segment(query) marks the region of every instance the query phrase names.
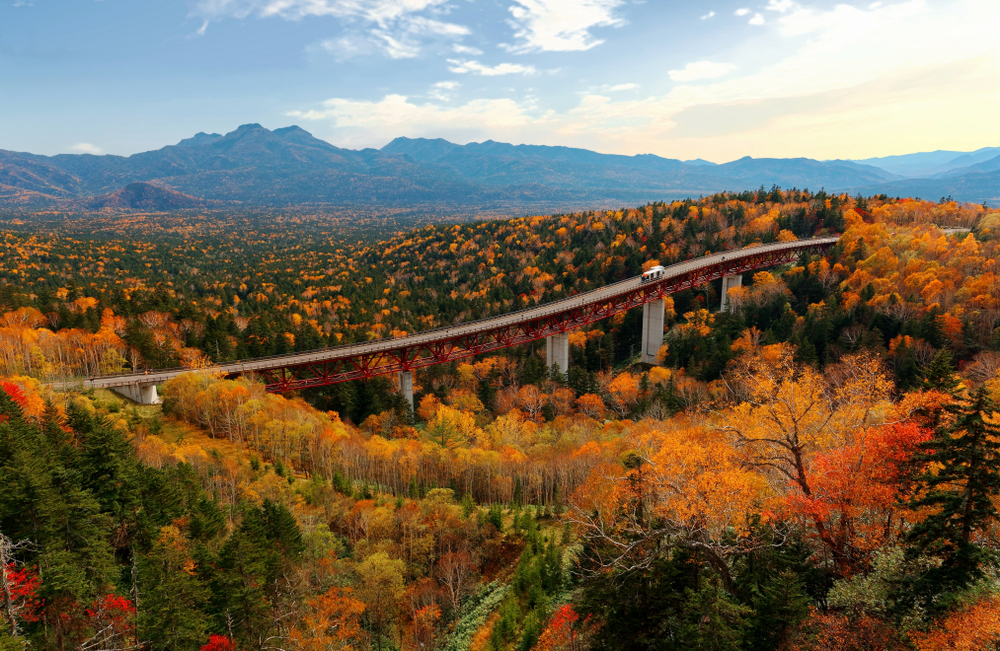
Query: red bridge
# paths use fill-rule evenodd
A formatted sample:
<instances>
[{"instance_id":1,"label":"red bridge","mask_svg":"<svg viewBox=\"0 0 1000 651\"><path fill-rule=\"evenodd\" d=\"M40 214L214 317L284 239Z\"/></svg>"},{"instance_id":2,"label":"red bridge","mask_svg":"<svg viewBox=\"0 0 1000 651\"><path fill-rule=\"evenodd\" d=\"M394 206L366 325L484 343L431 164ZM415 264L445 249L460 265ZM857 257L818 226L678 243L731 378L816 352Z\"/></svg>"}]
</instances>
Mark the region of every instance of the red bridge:
<instances>
[{"instance_id":1,"label":"red bridge","mask_svg":"<svg viewBox=\"0 0 1000 651\"><path fill-rule=\"evenodd\" d=\"M663 275L651 282L644 283L637 277L543 305L501 316L425 331L404 337L352 344L313 351L213 365L208 370L230 376L256 374L264 379L270 392L283 392L400 372L401 389L412 402L412 370L465 358L548 337L548 365L557 364L564 373L568 366L568 331L640 306L644 306L642 361L654 363L662 342L665 296L723 278L723 308L728 289L741 283L743 273L792 262L804 253L823 253L838 242L838 236L767 245L706 256L667 267ZM111 388L139 402L148 404L157 400L155 386L191 369L170 369L91 378L83 382L84 387Z\"/></svg>"}]
</instances>

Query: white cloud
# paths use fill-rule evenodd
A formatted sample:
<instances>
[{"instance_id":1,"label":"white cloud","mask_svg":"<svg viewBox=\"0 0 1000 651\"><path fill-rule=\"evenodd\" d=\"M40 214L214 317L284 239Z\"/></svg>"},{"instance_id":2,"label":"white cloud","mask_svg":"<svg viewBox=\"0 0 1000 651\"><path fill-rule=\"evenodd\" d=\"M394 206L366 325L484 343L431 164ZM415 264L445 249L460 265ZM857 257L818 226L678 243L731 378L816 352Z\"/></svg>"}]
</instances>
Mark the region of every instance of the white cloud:
<instances>
[{"instance_id":1,"label":"white cloud","mask_svg":"<svg viewBox=\"0 0 1000 651\"><path fill-rule=\"evenodd\" d=\"M481 133L488 132L497 138L509 134L508 139L512 139L514 130L544 122L545 114L539 115L532 103L519 103L511 99L479 99L453 108L432 103L415 104L405 96L392 94L378 101L359 101L336 98L325 101L321 110L288 112L288 116L301 119L329 121L339 132L338 142L350 146L363 146L383 142L386 135L416 137L440 137L461 132Z\"/></svg>"},{"instance_id":2,"label":"white cloud","mask_svg":"<svg viewBox=\"0 0 1000 651\"><path fill-rule=\"evenodd\" d=\"M449 69L451 72L460 74L471 73L487 76L496 76L512 74L534 74L536 70L534 66L517 64L503 63L493 66L487 66L473 60L466 60L448 59Z\"/></svg>"},{"instance_id":3,"label":"white cloud","mask_svg":"<svg viewBox=\"0 0 1000 651\"><path fill-rule=\"evenodd\" d=\"M706 14L700 17L701 20L706 20L711 18L715 16L717 14L716 13L713 9Z\"/></svg>"},{"instance_id":4,"label":"white cloud","mask_svg":"<svg viewBox=\"0 0 1000 651\"><path fill-rule=\"evenodd\" d=\"M635 89L639 88L639 85L635 83L625 83L608 87L606 90L610 92L616 92Z\"/></svg>"},{"instance_id":5,"label":"white cloud","mask_svg":"<svg viewBox=\"0 0 1000 651\"><path fill-rule=\"evenodd\" d=\"M94 145L90 143L79 143L71 146L70 148L78 151L84 153L94 154L96 155L101 153L101 148Z\"/></svg>"},{"instance_id":6,"label":"white cloud","mask_svg":"<svg viewBox=\"0 0 1000 651\"><path fill-rule=\"evenodd\" d=\"M913 19L922 16L926 18L934 14L925 0L910 0L892 5L884 6L880 2L866 10L847 5L838 5L830 11L822 11L796 6L795 10L779 19L781 33L786 36L800 36L808 34L818 34L823 41L829 41L829 46L836 47L833 42L835 29L859 31L844 33L839 36L847 42L859 43L870 38L886 39L878 34L881 29L890 27L889 22ZM985 5L989 0L970 0L971 5L982 1ZM926 52L933 52L938 49L934 47L926 47ZM912 51L915 46L907 45L904 51ZM974 30L977 22L969 22L969 27ZM940 16L942 21L947 22L946 16ZM890 37L886 40L894 40L899 37ZM986 14L997 12L986 10Z\"/></svg>"},{"instance_id":7,"label":"white cloud","mask_svg":"<svg viewBox=\"0 0 1000 651\"><path fill-rule=\"evenodd\" d=\"M355 45L361 34L391 58L411 58L419 55L425 40L429 38L459 38L471 33L468 27L418 15L426 11L440 11L449 0L196 0L191 15L204 19L203 32L209 22L230 18L244 19L251 16L262 18L279 18L296 21L311 17L336 17L349 27L349 33L339 39L332 39L319 44L322 49L330 51L330 45L340 55L353 52L350 56L366 53L371 49ZM354 49L340 47L347 42L355 43ZM367 26L367 32L358 29L359 24Z\"/></svg>"},{"instance_id":8,"label":"white cloud","mask_svg":"<svg viewBox=\"0 0 1000 651\"><path fill-rule=\"evenodd\" d=\"M483 51L477 48L463 45L461 44L454 44L451 49L456 53L460 54L464 54L472 56L478 56L483 54Z\"/></svg>"},{"instance_id":9,"label":"white cloud","mask_svg":"<svg viewBox=\"0 0 1000 651\"><path fill-rule=\"evenodd\" d=\"M781 12L779 13L784 13L798 6L793 0L769 0L768 6L766 8L767 10Z\"/></svg>"},{"instance_id":10,"label":"white cloud","mask_svg":"<svg viewBox=\"0 0 1000 651\"><path fill-rule=\"evenodd\" d=\"M739 16L741 17L749 14L751 9L747 8L738 8L734 13L735 16Z\"/></svg>"},{"instance_id":11,"label":"white cloud","mask_svg":"<svg viewBox=\"0 0 1000 651\"><path fill-rule=\"evenodd\" d=\"M750 25L763 25L765 22L763 15L759 13L757 13L748 21Z\"/></svg>"},{"instance_id":12,"label":"white cloud","mask_svg":"<svg viewBox=\"0 0 1000 651\"><path fill-rule=\"evenodd\" d=\"M420 51L419 45L410 41L403 36L398 38L386 30L376 29L371 31L371 35L379 42L385 54L391 58L396 59L414 58L419 55Z\"/></svg>"},{"instance_id":13,"label":"white cloud","mask_svg":"<svg viewBox=\"0 0 1000 651\"><path fill-rule=\"evenodd\" d=\"M507 50L519 52L542 51L578 51L590 49L604 42L590 34L591 29L597 27L618 27L626 24L623 19L615 15L614 10L622 4L624 0L513 0L516 4L508 8L512 17L510 24L515 30L515 36L519 43L513 47L507 46Z\"/></svg>"},{"instance_id":14,"label":"white cloud","mask_svg":"<svg viewBox=\"0 0 1000 651\"><path fill-rule=\"evenodd\" d=\"M333 39L326 39L317 44L319 48L328 54L333 55L336 60L341 61L345 61L354 57L371 53L375 46L369 37L353 34L342 37Z\"/></svg>"},{"instance_id":15,"label":"white cloud","mask_svg":"<svg viewBox=\"0 0 1000 651\"><path fill-rule=\"evenodd\" d=\"M406 20L406 30L415 34L430 34L454 37L460 37L470 34L470 30L465 26L449 23L427 18L422 16L416 16Z\"/></svg>"},{"instance_id":16,"label":"white cloud","mask_svg":"<svg viewBox=\"0 0 1000 651\"><path fill-rule=\"evenodd\" d=\"M683 83L706 79L712 79L724 76L736 69L736 65L729 63L716 63L708 61L689 62L682 70L670 70L668 73L672 81Z\"/></svg>"},{"instance_id":17,"label":"white cloud","mask_svg":"<svg viewBox=\"0 0 1000 651\"><path fill-rule=\"evenodd\" d=\"M432 85L431 90L428 92L428 96L443 101L449 101L451 98L451 93L447 92L458 88L461 84L455 81L442 81Z\"/></svg>"}]
</instances>

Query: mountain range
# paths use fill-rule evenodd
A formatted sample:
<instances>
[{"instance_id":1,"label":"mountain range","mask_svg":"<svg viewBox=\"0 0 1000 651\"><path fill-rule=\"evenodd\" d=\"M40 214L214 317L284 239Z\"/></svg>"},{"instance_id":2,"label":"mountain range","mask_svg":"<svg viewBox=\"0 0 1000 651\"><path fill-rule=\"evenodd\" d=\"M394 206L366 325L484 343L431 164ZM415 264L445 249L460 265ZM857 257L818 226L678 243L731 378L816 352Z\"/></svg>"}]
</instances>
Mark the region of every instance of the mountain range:
<instances>
[{"instance_id":1,"label":"mountain range","mask_svg":"<svg viewBox=\"0 0 1000 651\"><path fill-rule=\"evenodd\" d=\"M621 156L565 147L514 145L490 141L460 145L441 139L397 138L380 149L347 150L318 139L296 125L270 131L258 124L246 124L225 135L201 133L172 145L127 157L85 154L46 156L0 150L0 206L84 210L172 210L219 207L320 204L382 206L447 205L475 209L507 207L513 210L618 205L775 186L933 198L949 195L961 201L1000 203L1000 147L970 152L936 152L867 160L757 159L747 157L719 165L702 160L682 161L651 155Z\"/></svg>"}]
</instances>

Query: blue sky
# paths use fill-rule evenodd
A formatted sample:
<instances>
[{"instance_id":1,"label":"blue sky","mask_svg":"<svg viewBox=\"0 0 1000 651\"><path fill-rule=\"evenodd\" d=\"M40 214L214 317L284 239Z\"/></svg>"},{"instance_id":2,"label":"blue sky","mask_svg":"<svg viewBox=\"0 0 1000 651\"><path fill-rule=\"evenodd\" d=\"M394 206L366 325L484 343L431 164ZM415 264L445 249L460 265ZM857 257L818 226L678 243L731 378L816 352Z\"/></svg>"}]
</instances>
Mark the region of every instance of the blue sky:
<instances>
[{"instance_id":1,"label":"blue sky","mask_svg":"<svg viewBox=\"0 0 1000 651\"><path fill-rule=\"evenodd\" d=\"M396 136L577 146L605 152L728 161L743 156L859 158L937 149L967 150L1000 145L1000 7L998 0L913 0L853 3L770 0L766 3L591 0L0 0L0 149L48 154L85 152L129 154L172 144L199 131L226 132L245 122L258 122L271 129L295 123L340 147L380 147Z\"/></svg>"}]
</instances>

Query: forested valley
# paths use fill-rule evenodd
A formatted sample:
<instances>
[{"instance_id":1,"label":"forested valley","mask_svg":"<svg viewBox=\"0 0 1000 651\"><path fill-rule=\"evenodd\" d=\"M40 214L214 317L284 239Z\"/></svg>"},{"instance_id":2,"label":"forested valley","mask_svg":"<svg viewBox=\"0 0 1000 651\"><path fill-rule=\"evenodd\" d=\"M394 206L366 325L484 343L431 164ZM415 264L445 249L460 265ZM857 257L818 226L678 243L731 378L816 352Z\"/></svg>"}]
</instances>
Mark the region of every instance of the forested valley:
<instances>
[{"instance_id":1,"label":"forested valley","mask_svg":"<svg viewBox=\"0 0 1000 651\"><path fill-rule=\"evenodd\" d=\"M238 651L588 651L878 649L998 649L1000 640L1000 210L960 203L826 194L776 188L622 209L397 227L391 221L307 213L19 214L0 230L0 649ZM829 234L841 235L830 253L746 276L721 312L721 282L672 295L658 365L640 365L641 311L634 310L571 332L569 371L547 367L543 341L421 370L414 374L415 406L409 406L391 376L275 395L256 378L225 379L210 370L213 363L393 337L542 304L705 254ZM66 389L83 376L172 367L191 369L159 387L163 405L137 405L109 391Z\"/></svg>"}]
</instances>

